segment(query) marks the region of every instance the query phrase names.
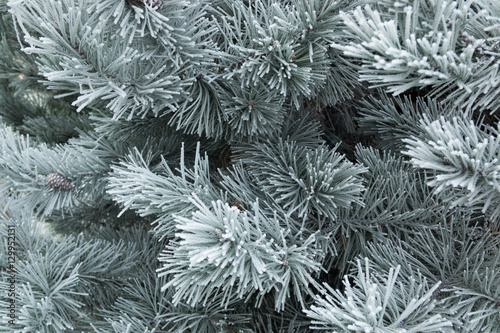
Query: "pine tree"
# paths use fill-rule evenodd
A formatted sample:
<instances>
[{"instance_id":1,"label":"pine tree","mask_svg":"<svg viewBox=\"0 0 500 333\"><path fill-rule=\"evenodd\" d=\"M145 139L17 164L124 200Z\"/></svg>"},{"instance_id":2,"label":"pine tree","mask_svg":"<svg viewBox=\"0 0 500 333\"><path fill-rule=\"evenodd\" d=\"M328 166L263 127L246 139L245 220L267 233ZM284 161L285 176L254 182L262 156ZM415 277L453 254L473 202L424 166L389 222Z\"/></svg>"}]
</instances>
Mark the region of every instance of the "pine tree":
<instances>
[{"instance_id":1,"label":"pine tree","mask_svg":"<svg viewBox=\"0 0 500 333\"><path fill-rule=\"evenodd\" d=\"M0 0L0 236L0 331L5 332L274 332L500 332L500 74L500 3L493 0L159 0Z\"/></svg>"}]
</instances>

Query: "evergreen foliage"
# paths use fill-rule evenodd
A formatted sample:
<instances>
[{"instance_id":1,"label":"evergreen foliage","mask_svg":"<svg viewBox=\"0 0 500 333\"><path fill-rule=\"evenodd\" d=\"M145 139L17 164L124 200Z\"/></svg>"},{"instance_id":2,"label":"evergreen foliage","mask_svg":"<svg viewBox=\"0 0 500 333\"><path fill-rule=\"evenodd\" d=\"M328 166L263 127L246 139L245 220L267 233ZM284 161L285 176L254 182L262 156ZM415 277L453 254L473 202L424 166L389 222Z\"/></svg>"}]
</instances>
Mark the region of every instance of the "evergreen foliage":
<instances>
[{"instance_id":1,"label":"evergreen foliage","mask_svg":"<svg viewBox=\"0 0 500 333\"><path fill-rule=\"evenodd\" d=\"M0 0L0 275L0 332L240 332L244 333L367 332L500 332L500 132L498 110L500 103L500 4L491 0L127 0Z\"/></svg>"}]
</instances>

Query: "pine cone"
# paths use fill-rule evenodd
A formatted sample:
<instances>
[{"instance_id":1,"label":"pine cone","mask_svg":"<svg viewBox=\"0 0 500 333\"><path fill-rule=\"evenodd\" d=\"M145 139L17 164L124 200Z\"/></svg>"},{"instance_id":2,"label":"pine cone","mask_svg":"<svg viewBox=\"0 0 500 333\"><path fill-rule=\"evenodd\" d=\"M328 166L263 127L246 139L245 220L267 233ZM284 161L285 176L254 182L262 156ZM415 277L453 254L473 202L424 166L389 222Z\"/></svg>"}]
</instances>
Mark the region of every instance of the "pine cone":
<instances>
[{"instance_id":1,"label":"pine cone","mask_svg":"<svg viewBox=\"0 0 500 333\"><path fill-rule=\"evenodd\" d=\"M56 173L52 173L48 175L47 174L46 180L48 185L55 189L70 191L75 189L74 187L67 179L60 175Z\"/></svg>"},{"instance_id":2,"label":"pine cone","mask_svg":"<svg viewBox=\"0 0 500 333\"><path fill-rule=\"evenodd\" d=\"M246 210L247 208L246 204L244 203L242 203L235 199L232 204L232 206L238 207L237 208L241 211Z\"/></svg>"}]
</instances>

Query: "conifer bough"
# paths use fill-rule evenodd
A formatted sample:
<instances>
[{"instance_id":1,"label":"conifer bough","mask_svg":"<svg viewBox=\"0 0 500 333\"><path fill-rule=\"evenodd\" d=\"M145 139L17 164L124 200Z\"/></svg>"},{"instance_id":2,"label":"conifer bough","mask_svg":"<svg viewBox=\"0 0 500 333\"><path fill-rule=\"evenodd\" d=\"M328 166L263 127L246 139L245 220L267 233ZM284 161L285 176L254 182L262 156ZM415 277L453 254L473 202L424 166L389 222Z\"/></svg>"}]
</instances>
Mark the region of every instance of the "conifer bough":
<instances>
[{"instance_id":1,"label":"conifer bough","mask_svg":"<svg viewBox=\"0 0 500 333\"><path fill-rule=\"evenodd\" d=\"M427 332L500 333L500 141L498 108L500 104L500 2L489 0L161 0L0 0L0 233L5 239L0 249L0 332L163 332L186 333Z\"/></svg>"}]
</instances>

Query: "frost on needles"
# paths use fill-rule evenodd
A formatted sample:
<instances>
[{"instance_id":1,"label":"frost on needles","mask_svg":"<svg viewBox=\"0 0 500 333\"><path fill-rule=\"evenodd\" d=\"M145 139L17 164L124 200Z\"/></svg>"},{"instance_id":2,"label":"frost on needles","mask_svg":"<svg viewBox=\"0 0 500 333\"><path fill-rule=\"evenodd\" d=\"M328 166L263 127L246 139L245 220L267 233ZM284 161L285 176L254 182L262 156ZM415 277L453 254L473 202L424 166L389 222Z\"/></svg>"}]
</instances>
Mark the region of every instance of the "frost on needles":
<instances>
[{"instance_id":1,"label":"frost on needles","mask_svg":"<svg viewBox=\"0 0 500 333\"><path fill-rule=\"evenodd\" d=\"M0 0L0 233L0 332L243 332L247 333L364 332L500 332L500 132L499 123L500 87L500 3L492 0L144 0Z\"/></svg>"}]
</instances>

